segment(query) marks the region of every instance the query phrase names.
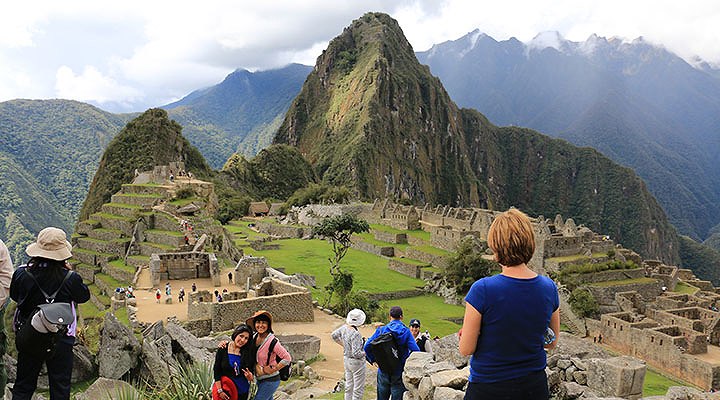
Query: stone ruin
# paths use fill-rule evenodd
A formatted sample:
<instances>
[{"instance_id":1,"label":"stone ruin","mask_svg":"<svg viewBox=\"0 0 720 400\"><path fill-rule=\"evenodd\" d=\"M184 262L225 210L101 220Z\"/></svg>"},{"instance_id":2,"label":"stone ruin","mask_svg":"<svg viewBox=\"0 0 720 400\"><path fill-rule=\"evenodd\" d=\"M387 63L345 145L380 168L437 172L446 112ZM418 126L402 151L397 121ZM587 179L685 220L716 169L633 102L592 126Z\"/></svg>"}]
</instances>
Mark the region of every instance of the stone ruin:
<instances>
[{"instance_id":1,"label":"stone ruin","mask_svg":"<svg viewBox=\"0 0 720 400\"><path fill-rule=\"evenodd\" d=\"M152 253L150 260L150 266L151 278L153 286L157 286L166 281L202 278L211 278L214 286L220 286L220 268L216 257L214 253L199 252L179 252L175 253Z\"/></svg>"}]
</instances>

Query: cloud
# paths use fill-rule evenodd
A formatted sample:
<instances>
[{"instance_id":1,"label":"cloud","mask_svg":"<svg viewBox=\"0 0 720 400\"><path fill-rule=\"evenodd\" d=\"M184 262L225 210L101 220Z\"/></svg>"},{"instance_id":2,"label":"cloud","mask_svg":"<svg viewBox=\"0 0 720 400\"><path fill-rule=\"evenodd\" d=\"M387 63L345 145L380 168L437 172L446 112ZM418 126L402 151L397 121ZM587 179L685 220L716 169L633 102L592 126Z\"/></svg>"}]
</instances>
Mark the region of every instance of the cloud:
<instances>
[{"instance_id":1,"label":"cloud","mask_svg":"<svg viewBox=\"0 0 720 400\"><path fill-rule=\"evenodd\" d=\"M57 97L62 98L88 102L103 103L113 102L122 99L126 102L136 102L143 99L142 93L137 89L120 84L114 79L104 75L93 66L86 66L81 74L75 74L73 70L66 66L62 66L57 70L55 87Z\"/></svg>"}]
</instances>

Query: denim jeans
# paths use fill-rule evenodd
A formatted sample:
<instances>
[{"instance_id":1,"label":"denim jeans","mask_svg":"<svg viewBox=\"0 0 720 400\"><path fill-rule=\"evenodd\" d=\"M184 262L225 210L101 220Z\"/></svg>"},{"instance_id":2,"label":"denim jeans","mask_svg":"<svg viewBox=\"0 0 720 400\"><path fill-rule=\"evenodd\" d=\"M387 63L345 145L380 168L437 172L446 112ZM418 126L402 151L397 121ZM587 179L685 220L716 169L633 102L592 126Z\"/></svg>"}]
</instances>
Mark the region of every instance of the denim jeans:
<instances>
[{"instance_id":1,"label":"denim jeans","mask_svg":"<svg viewBox=\"0 0 720 400\"><path fill-rule=\"evenodd\" d=\"M541 370L522 377L498 382L488 383L472 382L468 384L467 390L464 399L467 400L545 400L549 399L549 393L546 374L544 370Z\"/></svg>"},{"instance_id":2,"label":"denim jeans","mask_svg":"<svg viewBox=\"0 0 720 400\"><path fill-rule=\"evenodd\" d=\"M258 387L256 395L254 400L272 400L274 394L280 385L280 381L279 376L274 377L262 380L258 380Z\"/></svg>"},{"instance_id":3,"label":"denim jeans","mask_svg":"<svg viewBox=\"0 0 720 400\"><path fill-rule=\"evenodd\" d=\"M392 400L402 400L404 392L407 390L402 381L402 374L390 375L378 370L377 377L377 400L388 400L392 398Z\"/></svg>"}]
</instances>

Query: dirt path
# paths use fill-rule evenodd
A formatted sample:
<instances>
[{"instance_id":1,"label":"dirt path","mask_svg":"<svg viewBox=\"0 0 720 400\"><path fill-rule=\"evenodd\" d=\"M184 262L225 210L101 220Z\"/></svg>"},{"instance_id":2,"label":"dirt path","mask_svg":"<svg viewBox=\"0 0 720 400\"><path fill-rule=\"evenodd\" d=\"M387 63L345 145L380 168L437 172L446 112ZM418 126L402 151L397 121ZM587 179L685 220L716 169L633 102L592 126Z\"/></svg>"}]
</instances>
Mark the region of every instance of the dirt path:
<instances>
[{"instance_id":1,"label":"dirt path","mask_svg":"<svg viewBox=\"0 0 720 400\"><path fill-rule=\"evenodd\" d=\"M343 377L343 349L331 339L330 333L344 323L344 318L329 315L315 308L314 313L315 322L309 323L274 323L274 332L281 335L300 334L318 336L321 340L320 352L326 359L313 363L312 368L324 379L316 386L323 389L332 390L335 385ZM157 303L155 296L155 288L152 288L149 270L145 268L140 274L137 287L135 291L138 309L136 316L139 321L152 322L174 316L182 321L187 320L187 304L178 302L177 294L180 288L184 287L186 294L190 292L192 283L195 282L199 290L206 289L212 291L226 288L230 291L238 290L237 286L228 283L227 272L233 270L229 268L224 270L221 276L222 286L214 287L210 279L177 280L170 281L172 290L173 304L165 304L164 282L161 283L161 302ZM371 336L375 329L372 325L365 325L359 329L364 338ZM368 375L371 380L370 371L373 367L369 366Z\"/></svg>"}]
</instances>

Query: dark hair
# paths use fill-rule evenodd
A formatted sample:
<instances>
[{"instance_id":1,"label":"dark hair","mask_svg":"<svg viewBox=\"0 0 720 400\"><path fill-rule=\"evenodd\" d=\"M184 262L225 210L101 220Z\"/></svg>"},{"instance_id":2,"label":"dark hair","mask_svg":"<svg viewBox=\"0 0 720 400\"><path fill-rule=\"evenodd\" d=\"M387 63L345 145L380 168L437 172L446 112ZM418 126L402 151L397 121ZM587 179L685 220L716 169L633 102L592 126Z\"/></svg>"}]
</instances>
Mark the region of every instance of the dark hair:
<instances>
[{"instance_id":1,"label":"dark hair","mask_svg":"<svg viewBox=\"0 0 720 400\"><path fill-rule=\"evenodd\" d=\"M66 262L63 260L55 260L42 257L31 257L27 263L27 269L32 272L36 271L38 269L46 269L50 275L54 279L61 279L64 277L64 273Z\"/></svg>"},{"instance_id":2,"label":"dark hair","mask_svg":"<svg viewBox=\"0 0 720 400\"><path fill-rule=\"evenodd\" d=\"M235 328L231 335L231 339L234 341L236 337L240 334L244 332L247 332L251 338L253 335L253 331L247 324L243 323L241 324Z\"/></svg>"},{"instance_id":3,"label":"dark hair","mask_svg":"<svg viewBox=\"0 0 720 400\"><path fill-rule=\"evenodd\" d=\"M268 324L268 332L270 333L274 333L272 329L272 322L270 318L266 315L265 314L261 314L253 318L253 323L255 323L258 321L266 321Z\"/></svg>"}]
</instances>

